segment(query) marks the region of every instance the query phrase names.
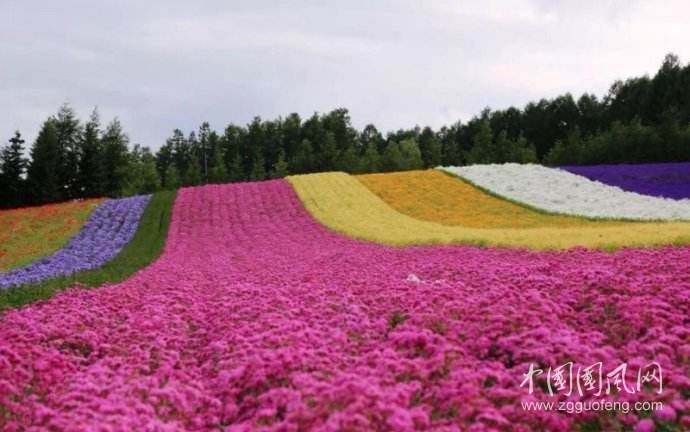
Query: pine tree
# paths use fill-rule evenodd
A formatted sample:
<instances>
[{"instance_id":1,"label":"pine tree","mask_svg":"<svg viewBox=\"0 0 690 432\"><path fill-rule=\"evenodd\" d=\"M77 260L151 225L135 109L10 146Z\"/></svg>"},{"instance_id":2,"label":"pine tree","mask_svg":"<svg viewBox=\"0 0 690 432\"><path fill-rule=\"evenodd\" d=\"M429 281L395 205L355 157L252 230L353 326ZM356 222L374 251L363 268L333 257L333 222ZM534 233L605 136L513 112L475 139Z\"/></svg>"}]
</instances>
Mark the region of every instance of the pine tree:
<instances>
[{"instance_id":1,"label":"pine tree","mask_svg":"<svg viewBox=\"0 0 690 432\"><path fill-rule=\"evenodd\" d=\"M170 164L167 169L165 175L165 183L164 185L165 189L170 190L176 189L180 187L180 175L178 170L175 164Z\"/></svg>"},{"instance_id":2,"label":"pine tree","mask_svg":"<svg viewBox=\"0 0 690 432\"><path fill-rule=\"evenodd\" d=\"M338 153L336 144L335 135L334 133L329 131L325 135L325 137L321 147L321 151L319 155L320 162L319 165L321 171L331 171L335 169L337 156Z\"/></svg>"},{"instance_id":3,"label":"pine tree","mask_svg":"<svg viewBox=\"0 0 690 432\"><path fill-rule=\"evenodd\" d=\"M82 140L83 131L78 119L74 111L69 104L65 103L61 107L58 112L55 122L59 150L57 172L62 191L61 196L62 199L72 199L82 196L79 187L79 174L80 144Z\"/></svg>"},{"instance_id":4,"label":"pine tree","mask_svg":"<svg viewBox=\"0 0 690 432\"><path fill-rule=\"evenodd\" d=\"M178 173L181 178L185 178L191 158L191 149L188 141L181 130L175 129L171 138L166 142L172 147L172 155L174 163L176 166Z\"/></svg>"},{"instance_id":5,"label":"pine tree","mask_svg":"<svg viewBox=\"0 0 690 432\"><path fill-rule=\"evenodd\" d=\"M400 169L407 170L419 169L423 167L423 163L419 146L417 142L413 137L402 141L399 144L401 159Z\"/></svg>"},{"instance_id":6,"label":"pine tree","mask_svg":"<svg viewBox=\"0 0 690 432\"><path fill-rule=\"evenodd\" d=\"M49 118L43 125L31 150L31 162L28 169L27 183L28 185L28 193L33 203L38 204L49 203L59 201L62 197L62 190L58 171L60 151L55 123L55 119Z\"/></svg>"},{"instance_id":7,"label":"pine tree","mask_svg":"<svg viewBox=\"0 0 690 432\"><path fill-rule=\"evenodd\" d=\"M428 168L438 166L441 162L441 144L436 135L430 127L425 127L419 137L419 146L421 153L424 167Z\"/></svg>"},{"instance_id":8,"label":"pine tree","mask_svg":"<svg viewBox=\"0 0 690 432\"><path fill-rule=\"evenodd\" d=\"M378 172L380 169L381 161L381 157L377 149L377 144L374 142L370 142L366 147L365 151L361 159L360 164L360 171L364 173L369 173Z\"/></svg>"},{"instance_id":9,"label":"pine tree","mask_svg":"<svg viewBox=\"0 0 690 432\"><path fill-rule=\"evenodd\" d=\"M335 166L336 170L350 173L354 173L359 172L360 169L358 157L354 147L352 146L347 146L340 154L336 161Z\"/></svg>"},{"instance_id":10,"label":"pine tree","mask_svg":"<svg viewBox=\"0 0 690 432\"><path fill-rule=\"evenodd\" d=\"M96 197L104 195L106 179L104 177L104 169L105 157L101 143L99 114L96 108L92 112L90 119L86 124L84 130L83 139L81 145L81 158L79 162L79 188L83 197Z\"/></svg>"},{"instance_id":11,"label":"pine tree","mask_svg":"<svg viewBox=\"0 0 690 432\"><path fill-rule=\"evenodd\" d=\"M109 196L118 196L121 194L127 178L127 172L129 161L128 143L129 139L123 132L121 124L116 117L107 127L103 134L102 142L104 158L103 163L103 171L106 179L105 184L104 193Z\"/></svg>"},{"instance_id":12,"label":"pine tree","mask_svg":"<svg viewBox=\"0 0 690 432\"><path fill-rule=\"evenodd\" d=\"M201 165L198 158L194 157L191 161L188 168L187 172L184 178L184 186L196 186L202 184L203 182Z\"/></svg>"},{"instance_id":13,"label":"pine tree","mask_svg":"<svg viewBox=\"0 0 690 432\"><path fill-rule=\"evenodd\" d=\"M289 175L289 165L285 157L285 153L281 150L278 157L278 161L274 165L272 173L271 178L283 178Z\"/></svg>"},{"instance_id":14,"label":"pine tree","mask_svg":"<svg viewBox=\"0 0 690 432\"><path fill-rule=\"evenodd\" d=\"M402 157L399 146L396 142L390 141L384 151L381 162L380 167L382 171L397 171L401 170L401 161Z\"/></svg>"},{"instance_id":15,"label":"pine tree","mask_svg":"<svg viewBox=\"0 0 690 432\"><path fill-rule=\"evenodd\" d=\"M468 163L472 164L491 163L496 161L497 159L496 151L494 147L493 134L490 124L488 120L483 120L480 124L480 128L473 138L473 144L471 149L467 156Z\"/></svg>"},{"instance_id":16,"label":"pine tree","mask_svg":"<svg viewBox=\"0 0 690 432\"><path fill-rule=\"evenodd\" d=\"M128 167L127 172L128 173L125 185L122 189L122 195L127 196L142 194L149 194L154 192L160 188L160 181L156 167L156 159L147 147L140 147L137 143L132 150L129 155Z\"/></svg>"},{"instance_id":17,"label":"pine tree","mask_svg":"<svg viewBox=\"0 0 690 432\"><path fill-rule=\"evenodd\" d=\"M28 163L27 159L23 157L24 149L23 145L25 141L21 137L20 131L16 131L14 137L9 140L10 145L0 152L0 207L18 207L26 204L26 186L24 177Z\"/></svg>"},{"instance_id":18,"label":"pine tree","mask_svg":"<svg viewBox=\"0 0 690 432\"><path fill-rule=\"evenodd\" d=\"M173 151L171 143L169 141L162 146L156 154L156 166L159 177L161 180L161 185L164 186L167 184L166 179L166 174L168 169L170 165L174 164L173 155Z\"/></svg>"},{"instance_id":19,"label":"pine tree","mask_svg":"<svg viewBox=\"0 0 690 432\"><path fill-rule=\"evenodd\" d=\"M250 176L250 180L255 181L260 181L266 179L266 175L265 164L263 157L259 156L254 162Z\"/></svg>"},{"instance_id":20,"label":"pine tree","mask_svg":"<svg viewBox=\"0 0 690 432\"><path fill-rule=\"evenodd\" d=\"M210 173L210 181L213 183L223 183L228 181L228 172L227 168L225 164L225 157L222 149L218 146L214 147L213 160L212 159L213 164Z\"/></svg>"},{"instance_id":21,"label":"pine tree","mask_svg":"<svg viewBox=\"0 0 690 432\"><path fill-rule=\"evenodd\" d=\"M299 144L294 156L289 162L289 164L293 173L308 173L313 171L315 167L314 160L314 155L313 148L310 141L308 139L304 139Z\"/></svg>"},{"instance_id":22,"label":"pine tree","mask_svg":"<svg viewBox=\"0 0 690 432\"><path fill-rule=\"evenodd\" d=\"M160 189L161 183L156 166L156 161L154 156L148 148L144 148L141 160L141 179L142 187L139 191L139 193L148 194L152 193Z\"/></svg>"},{"instance_id":23,"label":"pine tree","mask_svg":"<svg viewBox=\"0 0 690 432\"><path fill-rule=\"evenodd\" d=\"M231 182L237 182L245 180L246 178L239 155L236 155L231 161L228 171L228 177Z\"/></svg>"}]
</instances>

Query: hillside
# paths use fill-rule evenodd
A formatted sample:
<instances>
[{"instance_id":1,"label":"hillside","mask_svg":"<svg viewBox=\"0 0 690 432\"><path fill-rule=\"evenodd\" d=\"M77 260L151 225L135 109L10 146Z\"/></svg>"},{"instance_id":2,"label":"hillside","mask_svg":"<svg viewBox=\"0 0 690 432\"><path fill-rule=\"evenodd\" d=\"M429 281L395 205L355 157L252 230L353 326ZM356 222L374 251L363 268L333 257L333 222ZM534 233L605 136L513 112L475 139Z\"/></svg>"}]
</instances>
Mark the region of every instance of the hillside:
<instances>
[{"instance_id":1,"label":"hillside","mask_svg":"<svg viewBox=\"0 0 690 432\"><path fill-rule=\"evenodd\" d=\"M659 211L658 199L600 183L601 196L589 197L603 207L614 193L632 193L642 203L614 219L555 214L549 200L521 202L521 197L547 193L514 178L499 190L514 192L509 198L435 170L358 177L340 173L321 173L268 181L205 185L139 199L142 205L125 246L103 265L37 284L4 288L4 306L24 306L3 311L0 322L0 430L48 429L177 430L604 430L650 426L680 430L689 424L690 300L690 221L670 215L650 221L636 220L636 211ZM637 371L654 361L663 369L663 392L658 393L660 383L650 382L635 393L616 388L604 397L584 387L582 401L605 399L620 403L663 402L664 410L581 414L520 408L522 402L552 402L565 394L545 371L572 362L575 370L599 363L606 374L627 362L630 388L636 387ZM546 167L552 176L582 184L589 179ZM528 390L524 378L533 366L545 370ZM494 174L492 186L510 166L477 166ZM664 203L686 209L689 201L665 199Z\"/></svg>"}]
</instances>

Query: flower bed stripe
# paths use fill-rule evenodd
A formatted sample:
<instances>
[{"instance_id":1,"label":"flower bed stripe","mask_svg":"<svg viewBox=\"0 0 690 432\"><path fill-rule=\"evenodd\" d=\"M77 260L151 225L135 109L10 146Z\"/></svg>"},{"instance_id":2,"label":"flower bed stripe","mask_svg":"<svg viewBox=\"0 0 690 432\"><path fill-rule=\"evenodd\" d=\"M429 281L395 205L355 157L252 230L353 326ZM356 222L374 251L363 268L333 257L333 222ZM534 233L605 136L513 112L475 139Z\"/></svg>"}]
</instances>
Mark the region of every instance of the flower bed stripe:
<instances>
[{"instance_id":1,"label":"flower bed stripe","mask_svg":"<svg viewBox=\"0 0 690 432\"><path fill-rule=\"evenodd\" d=\"M652 196L676 199L690 198L690 162L683 163L633 164L582 166L566 166L560 168L581 176L629 191Z\"/></svg>"},{"instance_id":2,"label":"flower bed stripe","mask_svg":"<svg viewBox=\"0 0 690 432\"><path fill-rule=\"evenodd\" d=\"M595 222L582 218L547 214L529 209L490 195L467 183L437 170L426 170L360 175L355 177L385 202L399 212L417 219L449 225L458 225L477 228L516 228L596 226L617 225L621 222L599 221Z\"/></svg>"},{"instance_id":3,"label":"flower bed stripe","mask_svg":"<svg viewBox=\"0 0 690 432\"><path fill-rule=\"evenodd\" d=\"M67 244L70 238L77 233L87 220L92 212L103 200L98 198L93 200L77 201L8 210L0 210L0 272L6 271L29 264L39 258L50 254Z\"/></svg>"},{"instance_id":4,"label":"flower bed stripe","mask_svg":"<svg viewBox=\"0 0 690 432\"><path fill-rule=\"evenodd\" d=\"M115 257L132 238L136 231L141 216L151 196L138 196L124 199L109 200L100 205L93 213L80 232L62 249L25 267L16 269L0 274L0 288L5 289L15 286L31 283L35 283L50 279L100 267Z\"/></svg>"},{"instance_id":5,"label":"flower bed stripe","mask_svg":"<svg viewBox=\"0 0 690 432\"><path fill-rule=\"evenodd\" d=\"M355 178L344 173L320 173L287 177L311 215L325 226L350 237L392 245L441 244L466 244L521 247L537 250L550 249L565 249L579 246L595 248L612 249L629 246L655 246L669 244L690 244L690 222L633 222L601 226L593 225L581 227L547 227L522 229L508 228L485 229L446 225L415 219L397 212L374 194Z\"/></svg>"},{"instance_id":6,"label":"flower bed stripe","mask_svg":"<svg viewBox=\"0 0 690 432\"><path fill-rule=\"evenodd\" d=\"M396 248L354 241L332 233L309 217L292 189L282 181L182 189L176 201L168 242L160 259L125 282L92 290L72 289L43 302L3 313L0 322L0 429L11 430L418 430L608 430L631 429L685 430L690 412L688 366L690 343L686 322L690 312L690 247L627 251L611 254L581 249L560 253L466 247L430 247ZM637 400L664 402L664 412L592 411L579 415L561 411L530 411L520 408L521 401L580 401L579 396L549 395L545 387L546 372L536 380L532 396L521 384L531 365L556 368L571 360L577 369L601 361L604 375L627 361L628 387L634 382L639 366L657 360L663 368L663 393L657 394L652 384L633 394L615 390L597 397L590 393L583 399L633 402Z\"/></svg>"},{"instance_id":7,"label":"flower bed stripe","mask_svg":"<svg viewBox=\"0 0 690 432\"><path fill-rule=\"evenodd\" d=\"M48 280L39 283L23 285L0 291L0 311L9 308L22 306L40 299L48 298L56 292L65 288L76 286L85 287L97 287L109 283L117 283L126 279L141 269L151 264L161 253L165 244L171 217L172 207L176 195L175 191L163 191L153 195L142 216L136 233L132 239L113 260L98 268Z\"/></svg>"},{"instance_id":8,"label":"flower bed stripe","mask_svg":"<svg viewBox=\"0 0 690 432\"><path fill-rule=\"evenodd\" d=\"M552 213L597 218L636 220L690 220L690 199L680 200L653 197L630 192L565 171L532 164L523 165L510 163L510 164L477 165L458 167L445 167L441 168L501 197Z\"/></svg>"}]
</instances>

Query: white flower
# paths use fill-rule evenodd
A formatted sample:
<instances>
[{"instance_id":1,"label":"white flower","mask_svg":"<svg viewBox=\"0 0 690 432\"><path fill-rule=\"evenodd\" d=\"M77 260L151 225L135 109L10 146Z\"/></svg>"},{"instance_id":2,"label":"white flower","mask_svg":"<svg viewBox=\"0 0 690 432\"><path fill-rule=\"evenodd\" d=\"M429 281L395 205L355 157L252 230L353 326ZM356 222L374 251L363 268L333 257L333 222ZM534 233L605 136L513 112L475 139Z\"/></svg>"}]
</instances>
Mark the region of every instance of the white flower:
<instances>
[{"instance_id":1,"label":"white flower","mask_svg":"<svg viewBox=\"0 0 690 432\"><path fill-rule=\"evenodd\" d=\"M415 283L417 284L421 283L421 279L416 275L413 273L409 273L411 274L408 274L406 281L411 283Z\"/></svg>"},{"instance_id":2,"label":"white flower","mask_svg":"<svg viewBox=\"0 0 690 432\"><path fill-rule=\"evenodd\" d=\"M549 212L586 217L649 220L690 220L690 199L677 200L643 195L623 190L617 187L604 184L563 170L532 164L525 165L509 163L505 164L475 165L462 167L441 167L441 169L465 179L476 185L502 197Z\"/></svg>"}]
</instances>

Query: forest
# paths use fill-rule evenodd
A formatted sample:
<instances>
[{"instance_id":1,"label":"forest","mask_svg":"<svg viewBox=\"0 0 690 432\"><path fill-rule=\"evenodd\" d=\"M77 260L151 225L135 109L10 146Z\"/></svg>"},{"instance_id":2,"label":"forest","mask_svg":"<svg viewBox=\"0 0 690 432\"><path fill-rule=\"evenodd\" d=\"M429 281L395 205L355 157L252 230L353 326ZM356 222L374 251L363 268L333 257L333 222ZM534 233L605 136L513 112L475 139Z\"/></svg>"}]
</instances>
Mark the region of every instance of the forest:
<instances>
[{"instance_id":1,"label":"forest","mask_svg":"<svg viewBox=\"0 0 690 432\"><path fill-rule=\"evenodd\" d=\"M96 108L87 120L80 119L71 106L65 103L57 113L43 122L36 140L29 147L18 130L12 134L0 150L0 207L9 208L100 196L120 197L201 184L263 180L295 174L338 170L353 173L398 171L433 167L439 165L461 165L477 163L532 162L550 165L574 165L690 161L690 64L684 65L676 55L668 53L654 77L644 76L615 81L603 97L587 93L575 98L570 93L501 110L486 109L465 123L460 121L435 130L427 126L383 132L370 123L360 130L352 126L349 110L342 108L304 118L295 113L271 121L256 117L247 125L228 124L223 130L214 130L207 122L191 133L176 128L156 152L145 146L131 144L122 124L116 118L103 126Z\"/></svg>"}]
</instances>

